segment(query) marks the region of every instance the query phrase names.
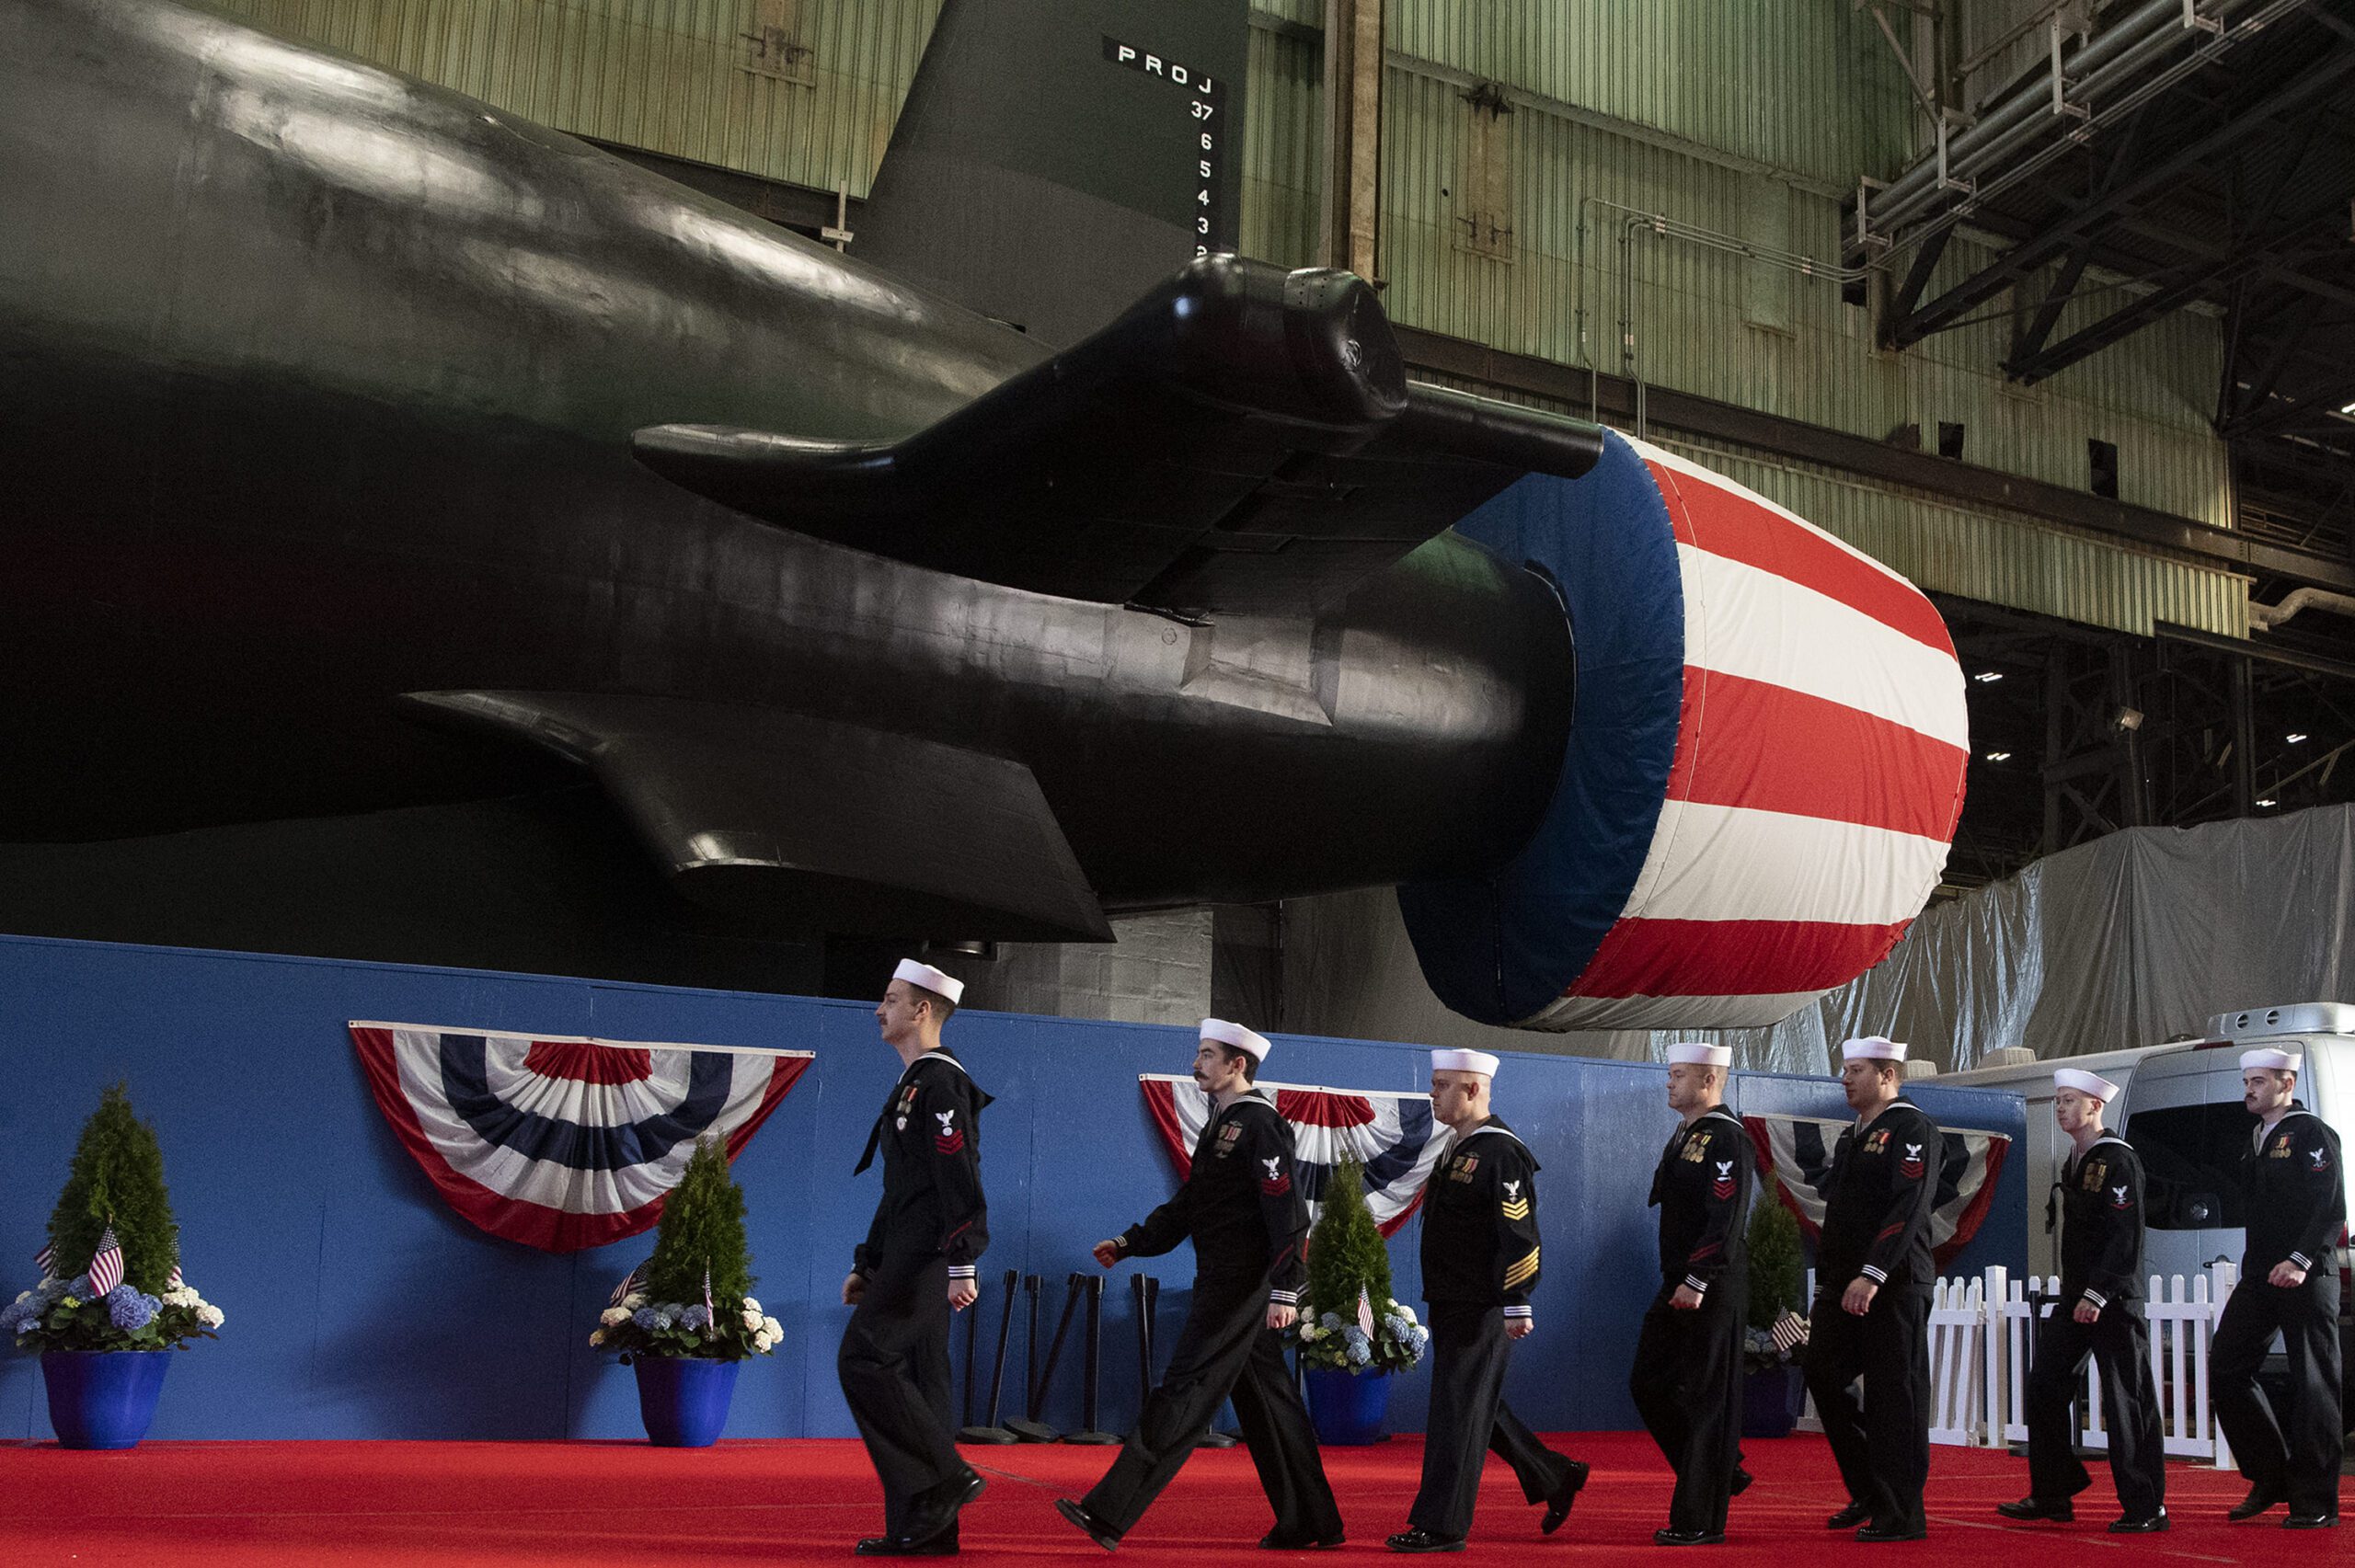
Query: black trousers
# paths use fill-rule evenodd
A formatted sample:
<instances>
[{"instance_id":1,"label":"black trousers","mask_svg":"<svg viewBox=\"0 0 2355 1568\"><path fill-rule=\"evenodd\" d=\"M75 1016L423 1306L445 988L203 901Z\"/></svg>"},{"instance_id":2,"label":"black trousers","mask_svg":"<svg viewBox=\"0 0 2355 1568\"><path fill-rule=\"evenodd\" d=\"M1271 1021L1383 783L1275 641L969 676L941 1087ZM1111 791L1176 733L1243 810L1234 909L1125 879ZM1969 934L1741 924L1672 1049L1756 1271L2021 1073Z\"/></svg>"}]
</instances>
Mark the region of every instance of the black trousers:
<instances>
[{"instance_id":1,"label":"black trousers","mask_svg":"<svg viewBox=\"0 0 2355 1568\"><path fill-rule=\"evenodd\" d=\"M883 1487L886 1535L907 1533L917 1495L962 1473L964 1466L953 1445L948 1361L949 1310L947 1300L948 1264L938 1253L884 1258L872 1272L837 1352L841 1388Z\"/></svg>"},{"instance_id":2,"label":"black trousers","mask_svg":"<svg viewBox=\"0 0 2355 1568\"><path fill-rule=\"evenodd\" d=\"M1445 1301L1428 1303L1432 1355L1431 1387L1420 1485L1408 1516L1410 1525L1443 1538L1461 1539L1468 1535L1487 1453L1493 1450L1511 1467L1528 1503L1548 1501L1563 1488L1572 1473L1570 1460L1544 1446L1502 1400L1502 1387L1510 1349L1500 1307Z\"/></svg>"},{"instance_id":3,"label":"black trousers","mask_svg":"<svg viewBox=\"0 0 2355 1568\"><path fill-rule=\"evenodd\" d=\"M1108 1472L1082 1501L1095 1518L1124 1535L1178 1473L1223 1401L1232 1398L1244 1438L1275 1516L1276 1531L1328 1539L1342 1534L1342 1523L1322 1465L1313 1425L1284 1357L1284 1336L1266 1327L1269 1283L1260 1276L1245 1278L1196 1277L1191 1305L1166 1372Z\"/></svg>"},{"instance_id":4,"label":"black trousers","mask_svg":"<svg viewBox=\"0 0 2355 1568\"><path fill-rule=\"evenodd\" d=\"M1699 1308L1682 1311L1670 1304L1675 1285L1663 1285L1643 1318L1630 1378L1630 1391L1646 1426L1677 1476L1668 1528L1678 1532L1717 1533L1725 1529L1732 1477L1739 1463L1742 1397L1742 1349L1747 1279L1729 1276L1706 1292Z\"/></svg>"},{"instance_id":5,"label":"black trousers","mask_svg":"<svg viewBox=\"0 0 2355 1568\"><path fill-rule=\"evenodd\" d=\"M1923 1494L1929 1465L1929 1371L1926 1325L1932 1294L1925 1288L1881 1288L1867 1313L1857 1317L1844 1310L1840 1301L1852 1276L1824 1282L1813 1306L1803 1376L1852 1501L1866 1505L1874 1523L1889 1528L1917 1528L1924 1526ZM1861 1374L1866 1384L1861 1407L1850 1386Z\"/></svg>"},{"instance_id":6,"label":"black trousers","mask_svg":"<svg viewBox=\"0 0 2355 1568\"><path fill-rule=\"evenodd\" d=\"M2099 1370L2111 1476L2125 1516L2142 1519L2159 1512L2165 1501L2165 1456L2157 1398L2149 1372L2147 1324L2139 1309L2113 1301L2091 1325L2074 1321L2074 1302L2063 1301L2040 1323L2026 1396L2031 1495L2047 1500L2068 1498L2090 1486L2090 1474L2076 1455L2070 1405L2083 1389L2083 1369L2089 1356Z\"/></svg>"},{"instance_id":7,"label":"black trousers","mask_svg":"<svg viewBox=\"0 0 2355 1568\"><path fill-rule=\"evenodd\" d=\"M2243 1473L2255 1487L2286 1495L2293 1514L2337 1514L2343 1444L2340 1349L2337 1331L2340 1283L2335 1271L2316 1269L2297 1288L2280 1288L2260 1277L2245 1278L2232 1290L2211 1346L2211 1390L2215 1413ZM2277 1330L2283 1337L2290 1380L2289 1410L2278 1415L2256 1378Z\"/></svg>"}]
</instances>

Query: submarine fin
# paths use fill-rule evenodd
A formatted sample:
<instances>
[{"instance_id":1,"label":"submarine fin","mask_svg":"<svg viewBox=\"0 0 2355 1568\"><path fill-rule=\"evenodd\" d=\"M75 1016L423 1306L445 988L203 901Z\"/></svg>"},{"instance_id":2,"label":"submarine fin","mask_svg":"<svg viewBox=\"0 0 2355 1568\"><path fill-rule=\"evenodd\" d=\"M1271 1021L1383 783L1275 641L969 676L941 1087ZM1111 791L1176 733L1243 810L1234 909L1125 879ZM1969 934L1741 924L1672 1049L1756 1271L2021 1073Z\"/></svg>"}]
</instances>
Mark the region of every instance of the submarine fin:
<instances>
[{"instance_id":1,"label":"submarine fin","mask_svg":"<svg viewBox=\"0 0 2355 1568\"><path fill-rule=\"evenodd\" d=\"M467 691L411 692L403 700L430 718L527 742L585 767L623 812L684 897L700 905L758 921L842 933L1047 941L1112 941L1112 932L1030 769L1019 762L875 728L772 710L655 697L557 692Z\"/></svg>"},{"instance_id":2,"label":"submarine fin","mask_svg":"<svg viewBox=\"0 0 2355 1568\"><path fill-rule=\"evenodd\" d=\"M833 442L726 427L668 424L638 430L632 447L642 463L687 488L775 524L931 569L1056 596L1183 612L1300 613L1334 602L1530 471L1580 476L1601 454L1600 430L1577 421L1406 380L1395 339L1371 287L1347 272L1275 267L1219 255L1190 265L1098 334L1006 382L930 427L890 443Z\"/></svg>"}]
</instances>

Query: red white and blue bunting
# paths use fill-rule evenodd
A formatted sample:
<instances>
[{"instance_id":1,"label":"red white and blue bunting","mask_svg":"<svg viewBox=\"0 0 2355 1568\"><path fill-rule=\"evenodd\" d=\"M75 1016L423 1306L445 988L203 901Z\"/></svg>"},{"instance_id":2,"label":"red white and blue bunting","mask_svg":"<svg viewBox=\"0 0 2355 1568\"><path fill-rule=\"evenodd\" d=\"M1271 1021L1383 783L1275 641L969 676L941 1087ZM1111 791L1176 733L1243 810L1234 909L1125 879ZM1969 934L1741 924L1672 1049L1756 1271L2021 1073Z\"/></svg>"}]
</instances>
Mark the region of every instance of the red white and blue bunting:
<instances>
[{"instance_id":1,"label":"red white and blue bunting","mask_svg":"<svg viewBox=\"0 0 2355 1568\"><path fill-rule=\"evenodd\" d=\"M1392 1235L1410 1219L1421 1201L1427 1183L1453 1134L1433 1117L1428 1094L1344 1091L1262 1082L1255 1086L1260 1097L1269 1099L1292 1129L1295 1146L1295 1175L1314 1218L1327 1183L1342 1157L1355 1157L1365 1169L1370 1209L1384 1236ZM1210 1117L1210 1099L1189 1076L1147 1073L1139 1077L1146 1105L1182 1182L1189 1173L1191 1152Z\"/></svg>"},{"instance_id":2,"label":"red white and blue bunting","mask_svg":"<svg viewBox=\"0 0 2355 1568\"><path fill-rule=\"evenodd\" d=\"M1819 1185L1828 1179L1831 1159L1840 1134L1852 1121L1786 1116L1745 1116L1742 1120L1757 1150L1757 1167L1762 1176L1771 1176L1782 1202L1795 1215L1810 1243L1819 1238L1825 1203ZM1946 1145L1932 1219L1931 1238L1936 1265L1945 1268L1974 1237L1988 1213L2011 1140L2005 1135L1979 1129L1941 1127Z\"/></svg>"},{"instance_id":3,"label":"red white and blue bunting","mask_svg":"<svg viewBox=\"0 0 2355 1568\"><path fill-rule=\"evenodd\" d=\"M350 1030L374 1097L396 1133L454 1210L492 1235L553 1253L584 1251L651 1228L700 1139L718 1136L732 1161L807 1068L812 1052L511 1035L400 1024L352 1022Z\"/></svg>"}]
</instances>

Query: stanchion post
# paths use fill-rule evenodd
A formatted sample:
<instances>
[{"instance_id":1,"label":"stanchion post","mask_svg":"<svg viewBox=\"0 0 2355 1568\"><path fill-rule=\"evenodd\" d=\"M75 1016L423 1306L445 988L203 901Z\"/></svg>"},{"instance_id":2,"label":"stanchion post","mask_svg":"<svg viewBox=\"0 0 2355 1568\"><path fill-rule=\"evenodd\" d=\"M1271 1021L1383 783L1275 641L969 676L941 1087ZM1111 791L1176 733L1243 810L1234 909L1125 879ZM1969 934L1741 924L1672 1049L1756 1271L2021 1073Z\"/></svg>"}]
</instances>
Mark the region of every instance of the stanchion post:
<instances>
[{"instance_id":1,"label":"stanchion post","mask_svg":"<svg viewBox=\"0 0 2355 1568\"><path fill-rule=\"evenodd\" d=\"M1019 1441L1016 1435L998 1424L1005 1369L1008 1350L1018 1271L1008 1268L1003 1278L1004 1307L995 1345L986 1425L966 1426L956 1435L959 1442L986 1445L1004 1445ZM980 1307L978 1301L973 1310L978 1317Z\"/></svg>"}]
</instances>

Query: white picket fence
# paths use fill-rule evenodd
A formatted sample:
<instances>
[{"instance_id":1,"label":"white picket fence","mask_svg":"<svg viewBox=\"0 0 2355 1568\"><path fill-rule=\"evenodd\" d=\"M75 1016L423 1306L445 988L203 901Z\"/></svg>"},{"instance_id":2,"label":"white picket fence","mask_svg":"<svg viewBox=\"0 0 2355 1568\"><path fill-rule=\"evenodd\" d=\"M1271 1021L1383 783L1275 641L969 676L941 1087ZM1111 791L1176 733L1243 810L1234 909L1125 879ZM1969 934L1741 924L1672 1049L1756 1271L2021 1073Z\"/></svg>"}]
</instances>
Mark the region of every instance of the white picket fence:
<instances>
[{"instance_id":1,"label":"white picket fence","mask_svg":"<svg viewBox=\"0 0 2355 1568\"><path fill-rule=\"evenodd\" d=\"M1929 1326L1932 1395L1931 1442L1955 1446L2000 1447L2026 1439L2026 1391L2038 1318L2074 1305L2058 1302L2058 1278L2021 1281L1998 1265L1973 1278L1941 1278L1935 1283ZM2230 1450L2212 1415L2208 1356L2213 1327L2238 1276L2235 1265L2220 1262L2200 1276L2150 1276L2143 1305L2150 1332L2150 1372L2159 1400L2165 1452L2231 1467ZM2089 1359L2079 1410L2081 1446L2106 1449L2098 1370ZM1821 1430L1810 1399L1800 1422L1803 1429Z\"/></svg>"}]
</instances>

